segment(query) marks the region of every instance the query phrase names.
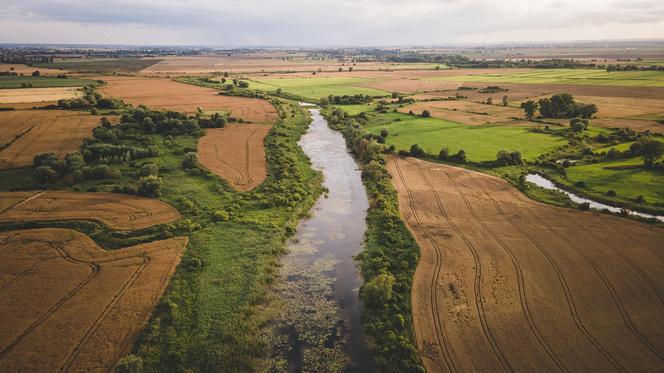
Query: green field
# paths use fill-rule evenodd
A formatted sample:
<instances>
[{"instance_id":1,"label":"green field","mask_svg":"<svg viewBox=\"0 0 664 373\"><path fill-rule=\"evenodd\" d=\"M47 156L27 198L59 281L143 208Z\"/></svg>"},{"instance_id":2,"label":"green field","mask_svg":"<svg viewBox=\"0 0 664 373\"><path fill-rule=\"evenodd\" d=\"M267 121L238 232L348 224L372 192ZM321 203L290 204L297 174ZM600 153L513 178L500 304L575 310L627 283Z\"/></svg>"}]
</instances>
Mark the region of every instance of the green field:
<instances>
[{"instance_id":1,"label":"green field","mask_svg":"<svg viewBox=\"0 0 664 373\"><path fill-rule=\"evenodd\" d=\"M122 58L121 58L114 59L100 59L84 60L62 61L52 63L34 64L33 67L38 67L56 69L60 69L69 71L86 72L98 72L102 73L113 72L136 72L144 69L162 61L159 59Z\"/></svg>"},{"instance_id":2,"label":"green field","mask_svg":"<svg viewBox=\"0 0 664 373\"><path fill-rule=\"evenodd\" d=\"M374 96L387 96L389 92L371 88L362 87L358 85L371 79L361 78L324 78L313 77L309 78L277 78L255 79L250 82L250 88L268 91L274 91L279 88L285 92L297 95L310 100L316 100L329 95L351 95L360 94Z\"/></svg>"},{"instance_id":3,"label":"green field","mask_svg":"<svg viewBox=\"0 0 664 373\"><path fill-rule=\"evenodd\" d=\"M422 118L399 113L387 113L372 118L367 128L371 133L379 134L382 128L387 128L389 132L386 143L395 146L397 150L408 150L412 144L418 143L427 153L437 155L441 148L448 147L452 154L463 148L469 160L476 161L495 160L498 150L520 151L525 159L531 159L565 144L565 139L558 136L531 132L527 127L498 125L471 126L455 122L432 118Z\"/></svg>"},{"instance_id":4,"label":"green field","mask_svg":"<svg viewBox=\"0 0 664 373\"><path fill-rule=\"evenodd\" d=\"M89 85L94 83L94 81L88 79L70 78L42 77L22 76L0 76L0 88L22 88L23 84L32 85L33 88L58 87L80 87Z\"/></svg>"},{"instance_id":5,"label":"green field","mask_svg":"<svg viewBox=\"0 0 664 373\"><path fill-rule=\"evenodd\" d=\"M343 110L347 113L351 115L355 115L359 114L363 112L373 112L375 107L374 105L370 104L357 104L355 105L334 105L334 107Z\"/></svg>"},{"instance_id":6,"label":"green field","mask_svg":"<svg viewBox=\"0 0 664 373\"><path fill-rule=\"evenodd\" d=\"M648 170L641 167L620 170L608 169L605 167L634 166L639 166L643 164L643 159L638 158L623 159L597 163L584 165L574 166L567 168L567 178L573 182L583 181L587 188L604 193L610 190L614 190L618 197L631 200L640 195L644 197L647 203L664 203L664 188L662 188L664 177L664 171Z\"/></svg>"},{"instance_id":7,"label":"green field","mask_svg":"<svg viewBox=\"0 0 664 373\"><path fill-rule=\"evenodd\" d=\"M462 81L467 82L510 83L553 84L590 85L623 86L639 86L664 87L664 72L656 71L621 71L608 73L604 70L596 69L542 69L523 72L519 72L507 70L503 73L496 73L477 75L468 75L430 78L430 80Z\"/></svg>"}]
</instances>

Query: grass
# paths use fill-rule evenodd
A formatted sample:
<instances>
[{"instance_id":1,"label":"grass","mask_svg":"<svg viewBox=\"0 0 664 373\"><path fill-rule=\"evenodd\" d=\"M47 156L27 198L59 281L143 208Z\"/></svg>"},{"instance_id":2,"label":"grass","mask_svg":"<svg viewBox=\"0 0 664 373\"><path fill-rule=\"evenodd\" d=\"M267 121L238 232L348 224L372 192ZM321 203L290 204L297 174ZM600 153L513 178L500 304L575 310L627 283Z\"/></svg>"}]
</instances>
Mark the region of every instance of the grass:
<instances>
[{"instance_id":1,"label":"grass","mask_svg":"<svg viewBox=\"0 0 664 373\"><path fill-rule=\"evenodd\" d=\"M605 194L609 189L615 191L620 198L633 201L637 196L642 195L648 204L664 204L664 188L662 188L662 180L664 180L664 171L651 170L640 167L629 168L629 166L640 166L644 163L640 157L633 158L614 160L591 164L574 166L567 168L567 178L574 183L583 181L588 189L600 192ZM623 167L627 166L628 169L609 169L606 167Z\"/></svg>"},{"instance_id":2,"label":"grass","mask_svg":"<svg viewBox=\"0 0 664 373\"><path fill-rule=\"evenodd\" d=\"M525 159L531 159L565 144L565 139L558 136L531 132L528 127L518 126L494 125L472 126L446 120L431 118L424 118L398 113L389 113L372 116L369 122L368 131L378 135L383 128L388 129L387 145L394 145L397 150L408 150L412 144L418 144L428 153L437 155L441 148L448 147L451 154L463 148L469 160L476 161L495 160L498 150L520 151Z\"/></svg>"},{"instance_id":3,"label":"grass","mask_svg":"<svg viewBox=\"0 0 664 373\"><path fill-rule=\"evenodd\" d=\"M274 91L280 87L284 92L293 94L307 99L316 101L322 97L326 97L330 95L351 95L360 94L374 96L386 96L390 93L382 90L358 86L360 84L369 80L365 78L344 77L342 78L324 78L313 77L309 78L277 78L253 79L250 83L250 88L268 91Z\"/></svg>"},{"instance_id":4,"label":"grass","mask_svg":"<svg viewBox=\"0 0 664 373\"><path fill-rule=\"evenodd\" d=\"M373 112L375 107L371 104L356 104L352 105L334 105L334 107L343 110L347 113L351 115L355 115L359 114L363 112Z\"/></svg>"},{"instance_id":5,"label":"grass","mask_svg":"<svg viewBox=\"0 0 664 373\"><path fill-rule=\"evenodd\" d=\"M587 85L626 86L635 86L664 87L664 74L659 71L621 71L608 73L604 70L596 69L547 69L534 71L518 72L507 70L503 73L496 73L477 75L472 75L454 76L434 78L431 80L439 80L473 82L502 83L558 84Z\"/></svg>"},{"instance_id":6,"label":"grass","mask_svg":"<svg viewBox=\"0 0 664 373\"><path fill-rule=\"evenodd\" d=\"M144 69L162 61L158 59L120 58L114 59L98 59L84 60L62 61L51 63L34 64L33 66L36 67L58 69L81 72L97 72L101 73L116 72L136 72Z\"/></svg>"},{"instance_id":7,"label":"grass","mask_svg":"<svg viewBox=\"0 0 664 373\"><path fill-rule=\"evenodd\" d=\"M72 78L42 77L22 76L0 76L0 88L21 88L25 84L30 85L34 88L59 87L80 87L89 85L95 83L94 81L88 79Z\"/></svg>"}]
</instances>

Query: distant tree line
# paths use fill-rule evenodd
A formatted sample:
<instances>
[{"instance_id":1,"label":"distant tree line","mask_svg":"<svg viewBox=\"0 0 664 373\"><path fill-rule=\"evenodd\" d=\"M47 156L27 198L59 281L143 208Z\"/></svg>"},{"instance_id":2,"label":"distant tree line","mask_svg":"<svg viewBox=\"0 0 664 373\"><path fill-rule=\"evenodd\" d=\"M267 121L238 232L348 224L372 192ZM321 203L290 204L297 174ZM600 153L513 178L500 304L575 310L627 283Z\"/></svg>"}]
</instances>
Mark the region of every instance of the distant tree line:
<instances>
[{"instance_id":1,"label":"distant tree line","mask_svg":"<svg viewBox=\"0 0 664 373\"><path fill-rule=\"evenodd\" d=\"M538 109L541 118L572 118L577 117L587 119L591 118L598 111L595 104L585 104L576 102L572 94L563 93L554 95L550 98L544 98L537 101L529 100L520 105L524 110L526 118L533 119Z\"/></svg>"}]
</instances>

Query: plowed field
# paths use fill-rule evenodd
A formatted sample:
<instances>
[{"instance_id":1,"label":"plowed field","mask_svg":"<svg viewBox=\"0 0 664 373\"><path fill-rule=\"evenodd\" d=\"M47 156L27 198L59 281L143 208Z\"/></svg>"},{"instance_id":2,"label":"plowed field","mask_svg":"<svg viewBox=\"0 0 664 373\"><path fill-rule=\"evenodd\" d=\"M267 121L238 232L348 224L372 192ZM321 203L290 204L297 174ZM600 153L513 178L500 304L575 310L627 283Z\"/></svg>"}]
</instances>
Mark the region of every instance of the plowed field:
<instances>
[{"instance_id":1,"label":"plowed field","mask_svg":"<svg viewBox=\"0 0 664 373\"><path fill-rule=\"evenodd\" d=\"M198 159L200 163L216 174L228 181L230 185L241 191L250 190L261 184L265 180L267 173L264 146L264 139L270 130L270 126L247 124L232 124L220 129L208 129L206 135L199 140L198 147Z\"/></svg>"},{"instance_id":2,"label":"plowed field","mask_svg":"<svg viewBox=\"0 0 664 373\"><path fill-rule=\"evenodd\" d=\"M467 170L417 160L390 158L388 166L399 194L401 213L422 249L422 256L415 275L412 296L414 320L418 346L429 371L605 371L660 371L664 365L664 273L664 229L602 214L559 208L531 201L503 180Z\"/></svg>"},{"instance_id":3,"label":"plowed field","mask_svg":"<svg viewBox=\"0 0 664 373\"><path fill-rule=\"evenodd\" d=\"M152 309L163 293L169 280L181 258L188 239L180 237L108 252L100 248L85 235L66 229L36 229L0 233L0 368L2 372L111 371L119 358L130 351L133 342L148 319Z\"/></svg>"},{"instance_id":4,"label":"plowed field","mask_svg":"<svg viewBox=\"0 0 664 373\"><path fill-rule=\"evenodd\" d=\"M0 192L0 222L7 221L75 220L94 220L105 224L115 229L140 229L177 220L180 216L177 210L165 203L152 199L114 193L82 193L62 191L47 191L30 195L25 192Z\"/></svg>"}]
</instances>

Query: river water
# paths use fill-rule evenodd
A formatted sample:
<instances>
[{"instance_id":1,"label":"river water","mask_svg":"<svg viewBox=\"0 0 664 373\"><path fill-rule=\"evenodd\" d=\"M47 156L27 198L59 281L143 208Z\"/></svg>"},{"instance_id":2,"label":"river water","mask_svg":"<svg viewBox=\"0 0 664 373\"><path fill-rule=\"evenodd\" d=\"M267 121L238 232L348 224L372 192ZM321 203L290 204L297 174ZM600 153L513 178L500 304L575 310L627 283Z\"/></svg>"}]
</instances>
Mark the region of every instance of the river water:
<instances>
[{"instance_id":1,"label":"river water","mask_svg":"<svg viewBox=\"0 0 664 373\"><path fill-rule=\"evenodd\" d=\"M645 218L653 218L658 220L664 222L664 216L658 216L639 212L608 205L585 198L576 195L556 187L553 182L537 174L528 174L526 177L526 181L534 184L546 189L559 191L565 194L574 202L579 204L588 203L590 208L598 210L607 210L613 213L619 213L623 210L627 212L630 215L639 216Z\"/></svg>"},{"instance_id":2,"label":"river water","mask_svg":"<svg viewBox=\"0 0 664 373\"><path fill-rule=\"evenodd\" d=\"M324 185L329 191L319 198L312 211L312 216L299 222L296 235L288 242L289 253L282 259L280 273L281 280L276 290L276 295L284 304L283 311L272 324L275 324L270 363L273 371L371 372L375 369L364 338L361 319L362 306L357 293L362 282L358 268L353 256L361 252L366 225L365 221L368 202L358 166L349 152L341 134L330 129L317 108L309 108L313 121L308 131L298 143L311 160L313 167L324 174Z\"/></svg>"}]
</instances>

